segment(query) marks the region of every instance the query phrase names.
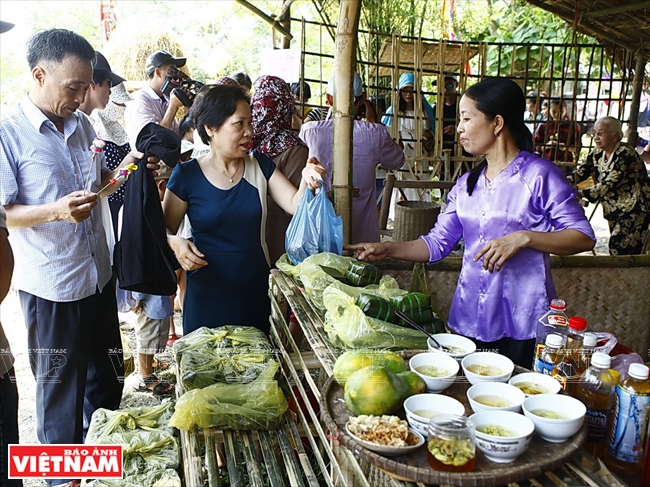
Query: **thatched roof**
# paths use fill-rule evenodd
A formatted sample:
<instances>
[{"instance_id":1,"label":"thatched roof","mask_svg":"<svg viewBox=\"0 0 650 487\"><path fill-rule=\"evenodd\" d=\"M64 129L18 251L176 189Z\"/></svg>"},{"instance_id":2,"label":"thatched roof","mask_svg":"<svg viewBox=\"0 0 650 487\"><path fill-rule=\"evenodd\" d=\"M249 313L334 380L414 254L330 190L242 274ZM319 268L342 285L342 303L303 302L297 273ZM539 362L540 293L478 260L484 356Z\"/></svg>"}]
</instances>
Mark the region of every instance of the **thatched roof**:
<instances>
[{"instance_id":1,"label":"thatched roof","mask_svg":"<svg viewBox=\"0 0 650 487\"><path fill-rule=\"evenodd\" d=\"M415 52L418 47L414 42L404 41L398 41L399 53L393 53L393 44L391 40L385 40L382 45L379 56L379 76L387 76L393 73L394 56L398 54L400 74L404 72L413 72L416 67L427 73L433 73L446 71L451 72L458 72L461 66L478 54L479 50L477 46L463 46L459 44L449 44L445 42L433 43L421 42L421 55L414 56ZM413 63L416 56L418 60L418 67ZM444 56L440 55L440 48L444 49Z\"/></svg>"},{"instance_id":2,"label":"thatched roof","mask_svg":"<svg viewBox=\"0 0 650 487\"><path fill-rule=\"evenodd\" d=\"M530 3L554 14L562 18L574 26L576 30L596 38L606 45L614 45L622 47L634 53L643 52L646 59L650 61L650 1L628 0L526 0Z\"/></svg>"}]
</instances>

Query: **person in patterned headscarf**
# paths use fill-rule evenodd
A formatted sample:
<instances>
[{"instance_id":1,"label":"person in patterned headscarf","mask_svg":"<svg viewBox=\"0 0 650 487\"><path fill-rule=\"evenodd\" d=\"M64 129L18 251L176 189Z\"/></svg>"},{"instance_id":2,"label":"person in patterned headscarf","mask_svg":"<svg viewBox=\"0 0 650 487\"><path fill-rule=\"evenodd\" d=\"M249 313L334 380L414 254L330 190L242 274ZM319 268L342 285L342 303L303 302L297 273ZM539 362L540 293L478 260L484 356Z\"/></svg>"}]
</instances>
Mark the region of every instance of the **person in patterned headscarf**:
<instances>
[{"instance_id":1,"label":"person in patterned headscarf","mask_svg":"<svg viewBox=\"0 0 650 487\"><path fill-rule=\"evenodd\" d=\"M291 128L292 118L296 111L294 100L289 87L285 81L278 77L272 76L262 76L255 81L253 95L251 99L252 121L254 131L251 144L251 149L256 150L270 157L275 163L278 169L291 181L294 186L299 187L302 171L308 158L308 147ZM266 236L271 262L274 263L285 251L285 233L291 219L278 205L271 201L269 207Z\"/></svg>"}]
</instances>

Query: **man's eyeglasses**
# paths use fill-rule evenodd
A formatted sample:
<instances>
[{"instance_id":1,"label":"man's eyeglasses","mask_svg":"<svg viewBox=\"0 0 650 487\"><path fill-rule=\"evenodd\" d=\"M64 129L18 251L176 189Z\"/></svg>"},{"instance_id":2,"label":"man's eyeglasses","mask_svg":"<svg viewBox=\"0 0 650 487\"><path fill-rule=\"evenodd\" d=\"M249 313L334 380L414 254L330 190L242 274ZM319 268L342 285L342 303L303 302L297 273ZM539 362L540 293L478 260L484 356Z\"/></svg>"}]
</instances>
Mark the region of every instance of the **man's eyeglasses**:
<instances>
[{"instance_id":1,"label":"man's eyeglasses","mask_svg":"<svg viewBox=\"0 0 650 487\"><path fill-rule=\"evenodd\" d=\"M445 84L445 89L448 90L454 89L454 83L449 83Z\"/></svg>"}]
</instances>

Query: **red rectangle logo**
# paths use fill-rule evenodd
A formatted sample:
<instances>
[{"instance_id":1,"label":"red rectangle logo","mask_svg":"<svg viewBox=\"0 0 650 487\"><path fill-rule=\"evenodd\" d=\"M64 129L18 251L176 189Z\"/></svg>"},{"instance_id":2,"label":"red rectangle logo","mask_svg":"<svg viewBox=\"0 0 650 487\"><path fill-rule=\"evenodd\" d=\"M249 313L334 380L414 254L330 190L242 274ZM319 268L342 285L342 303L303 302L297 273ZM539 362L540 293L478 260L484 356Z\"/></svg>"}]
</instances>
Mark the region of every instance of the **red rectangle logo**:
<instances>
[{"instance_id":1,"label":"red rectangle logo","mask_svg":"<svg viewBox=\"0 0 650 487\"><path fill-rule=\"evenodd\" d=\"M93 479L98 478L123 479L123 466L122 445L105 445L53 444L51 445L9 445L9 479L41 478L46 479Z\"/></svg>"}]
</instances>

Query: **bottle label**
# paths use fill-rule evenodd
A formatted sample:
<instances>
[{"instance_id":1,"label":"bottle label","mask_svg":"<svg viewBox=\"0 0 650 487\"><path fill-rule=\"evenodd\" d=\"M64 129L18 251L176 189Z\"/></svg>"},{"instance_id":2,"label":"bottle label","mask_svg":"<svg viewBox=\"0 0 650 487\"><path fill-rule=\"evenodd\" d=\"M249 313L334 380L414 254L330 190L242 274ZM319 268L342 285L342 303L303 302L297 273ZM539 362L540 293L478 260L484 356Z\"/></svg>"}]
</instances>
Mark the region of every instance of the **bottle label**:
<instances>
[{"instance_id":1,"label":"bottle label","mask_svg":"<svg viewBox=\"0 0 650 487\"><path fill-rule=\"evenodd\" d=\"M616 387L616 398L611 431L607 445L607 452L617 460L628 463L637 463L641 461L643 452L643 442L646 430L647 411L650 406L650 395L631 393L620 386Z\"/></svg>"},{"instance_id":2,"label":"bottle label","mask_svg":"<svg viewBox=\"0 0 650 487\"><path fill-rule=\"evenodd\" d=\"M566 390L567 386L567 377L557 374L551 374L553 378L557 380L560 384L563 390Z\"/></svg>"},{"instance_id":3,"label":"bottle label","mask_svg":"<svg viewBox=\"0 0 650 487\"><path fill-rule=\"evenodd\" d=\"M545 347L545 343L537 343L536 345L534 357L533 362L533 370L536 370L536 364L537 362L540 358L543 351Z\"/></svg>"},{"instance_id":4,"label":"bottle label","mask_svg":"<svg viewBox=\"0 0 650 487\"><path fill-rule=\"evenodd\" d=\"M562 315L549 315L547 318L548 324L554 325L557 326L566 326L568 325L568 321L566 317Z\"/></svg>"},{"instance_id":5,"label":"bottle label","mask_svg":"<svg viewBox=\"0 0 650 487\"><path fill-rule=\"evenodd\" d=\"M601 409L587 408L585 417L585 421L588 426L588 441L594 443L602 441L605 436L607 428L607 422L611 408L605 409Z\"/></svg>"},{"instance_id":6,"label":"bottle label","mask_svg":"<svg viewBox=\"0 0 650 487\"><path fill-rule=\"evenodd\" d=\"M536 359L535 364L535 371L541 374L552 376L552 371L555 366L555 364L551 362L551 363L544 361L541 359Z\"/></svg>"}]
</instances>

